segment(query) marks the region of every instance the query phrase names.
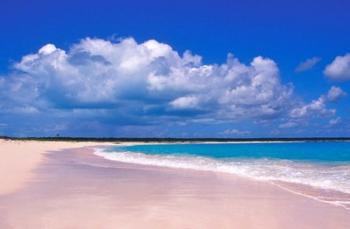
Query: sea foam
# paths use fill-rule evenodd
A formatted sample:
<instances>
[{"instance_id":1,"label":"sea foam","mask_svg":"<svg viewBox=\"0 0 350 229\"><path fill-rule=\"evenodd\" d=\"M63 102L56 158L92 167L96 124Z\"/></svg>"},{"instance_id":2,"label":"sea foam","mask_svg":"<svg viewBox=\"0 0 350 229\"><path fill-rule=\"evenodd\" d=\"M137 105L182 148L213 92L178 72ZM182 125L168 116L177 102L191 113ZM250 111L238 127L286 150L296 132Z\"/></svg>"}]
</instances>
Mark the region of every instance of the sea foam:
<instances>
[{"instance_id":1,"label":"sea foam","mask_svg":"<svg viewBox=\"0 0 350 229\"><path fill-rule=\"evenodd\" d=\"M198 156L163 155L153 155L135 152L117 152L105 151L97 148L95 154L106 159L122 162L146 165L159 166L172 168L189 169L204 171L220 172L233 174L257 180L266 181L276 181L307 185L312 187L340 192L350 194L350 165L333 165L311 164L302 162L298 162L286 160L268 159L216 159Z\"/></svg>"}]
</instances>

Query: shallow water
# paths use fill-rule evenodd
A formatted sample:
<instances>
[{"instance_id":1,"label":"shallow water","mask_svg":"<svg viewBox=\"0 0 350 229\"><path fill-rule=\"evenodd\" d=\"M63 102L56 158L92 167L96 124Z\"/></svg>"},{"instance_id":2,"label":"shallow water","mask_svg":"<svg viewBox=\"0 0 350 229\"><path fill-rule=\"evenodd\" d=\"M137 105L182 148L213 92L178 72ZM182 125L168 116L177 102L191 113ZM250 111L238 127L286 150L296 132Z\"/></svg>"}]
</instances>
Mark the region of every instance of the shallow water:
<instances>
[{"instance_id":1,"label":"shallow water","mask_svg":"<svg viewBox=\"0 0 350 229\"><path fill-rule=\"evenodd\" d=\"M348 208L350 201L350 142L291 142L287 143L229 143L207 144L202 143L198 144L150 144L112 147L95 153L98 155L111 160L148 165L152 165L179 168L230 173L249 178L271 182L291 191L295 192L315 198L321 201L328 202Z\"/></svg>"}]
</instances>

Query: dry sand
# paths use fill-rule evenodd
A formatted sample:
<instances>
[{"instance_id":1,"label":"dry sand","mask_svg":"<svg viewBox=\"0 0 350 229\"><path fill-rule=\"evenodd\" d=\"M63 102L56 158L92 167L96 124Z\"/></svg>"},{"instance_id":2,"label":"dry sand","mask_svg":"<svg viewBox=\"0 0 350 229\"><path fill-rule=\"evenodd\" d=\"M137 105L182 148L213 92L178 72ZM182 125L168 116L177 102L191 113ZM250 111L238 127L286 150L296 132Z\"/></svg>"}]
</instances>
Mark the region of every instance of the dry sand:
<instances>
[{"instance_id":1,"label":"dry sand","mask_svg":"<svg viewBox=\"0 0 350 229\"><path fill-rule=\"evenodd\" d=\"M266 228L270 229L279 228L320 228L341 229L350 228L350 212L342 208L323 203L282 190L276 186L267 183L244 179L236 176L218 173L166 168L120 163L103 159L92 154L92 149L87 147L50 153L43 153L37 161L25 170L18 169L23 174L31 170L31 175L21 175L20 179L13 175L13 179L26 183L21 188L5 195L0 195L0 228L47 228L51 229L76 228L175 228ZM50 151L60 149L55 143L44 143L49 145L40 149ZM33 144L31 149L37 149L36 143L27 143ZM31 148L22 146L22 150ZM22 157L18 156L14 161ZM6 154L12 153L8 150Z\"/></svg>"},{"instance_id":2,"label":"dry sand","mask_svg":"<svg viewBox=\"0 0 350 229\"><path fill-rule=\"evenodd\" d=\"M85 146L100 145L102 143L78 142L67 142L31 141L22 141L4 140L0 139L0 179L1 183L0 188L0 195L12 192L22 187L31 176L32 178L32 170L41 162L43 158L45 153L52 151L56 151L61 150L67 148L76 148Z\"/></svg>"}]
</instances>

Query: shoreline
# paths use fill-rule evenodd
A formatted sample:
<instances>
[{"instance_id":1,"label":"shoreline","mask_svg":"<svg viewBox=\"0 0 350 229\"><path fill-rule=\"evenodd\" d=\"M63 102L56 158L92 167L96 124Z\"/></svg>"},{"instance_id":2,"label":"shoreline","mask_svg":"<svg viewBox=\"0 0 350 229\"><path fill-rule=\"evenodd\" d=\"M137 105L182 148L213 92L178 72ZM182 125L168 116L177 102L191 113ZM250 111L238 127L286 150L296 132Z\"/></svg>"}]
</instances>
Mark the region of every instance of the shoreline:
<instances>
[{"instance_id":1,"label":"shoreline","mask_svg":"<svg viewBox=\"0 0 350 229\"><path fill-rule=\"evenodd\" d=\"M241 177L241 178L260 182L264 182L276 186L282 190L285 191L323 203L342 208L349 211L350 209L350 194L346 191L329 188L328 187L316 186L309 183L298 182L283 178L263 178L256 176L258 175L245 174L240 171L232 171L223 164L218 165L215 163L221 163L213 159L199 156L198 158L194 156L188 158L178 157L177 159L173 158L167 158L166 156L152 155L141 153L130 154L126 151L121 151L118 156L110 154L110 152L105 153L103 148L109 148L107 147L97 148L95 149L94 154L105 159L122 163L128 163L137 165L148 166L163 167L175 169L180 169L200 171L219 173L228 174ZM122 146L145 145L150 144L152 145L156 143L123 143L115 147ZM201 163L195 163L199 159ZM203 165L203 160L205 161Z\"/></svg>"},{"instance_id":2,"label":"shoreline","mask_svg":"<svg viewBox=\"0 0 350 229\"><path fill-rule=\"evenodd\" d=\"M0 228L7 228L38 228L113 228L117 227L128 228L211 228L215 227L224 228L293 228L297 227L306 228L350 228L350 214L347 210L289 192L267 182L254 181L230 174L225 174L207 171L200 171L124 163L113 161L94 155L94 148L105 145L92 143L89 145L76 145L68 149L64 147L58 151L57 145L52 144L50 152L43 153L40 162L35 164L31 171L32 176L28 177L20 189L0 195Z\"/></svg>"}]
</instances>

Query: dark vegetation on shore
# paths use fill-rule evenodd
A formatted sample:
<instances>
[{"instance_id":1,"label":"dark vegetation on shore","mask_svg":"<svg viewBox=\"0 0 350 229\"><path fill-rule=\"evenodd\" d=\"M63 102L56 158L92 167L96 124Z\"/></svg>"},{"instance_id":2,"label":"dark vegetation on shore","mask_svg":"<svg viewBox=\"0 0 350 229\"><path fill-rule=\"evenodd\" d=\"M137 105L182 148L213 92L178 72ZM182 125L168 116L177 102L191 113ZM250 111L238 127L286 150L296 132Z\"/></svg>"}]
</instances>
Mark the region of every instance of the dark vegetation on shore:
<instances>
[{"instance_id":1,"label":"dark vegetation on shore","mask_svg":"<svg viewBox=\"0 0 350 229\"><path fill-rule=\"evenodd\" d=\"M18 137L0 136L0 139L9 140L27 140L50 141L77 141L82 142L86 141L101 142L175 142L173 143L180 142L249 142L253 141L266 142L273 142L284 141L284 142L301 141L320 142L327 141L350 141L350 137L322 137L290 138L150 138L127 138L101 137L97 138L93 137Z\"/></svg>"}]
</instances>

